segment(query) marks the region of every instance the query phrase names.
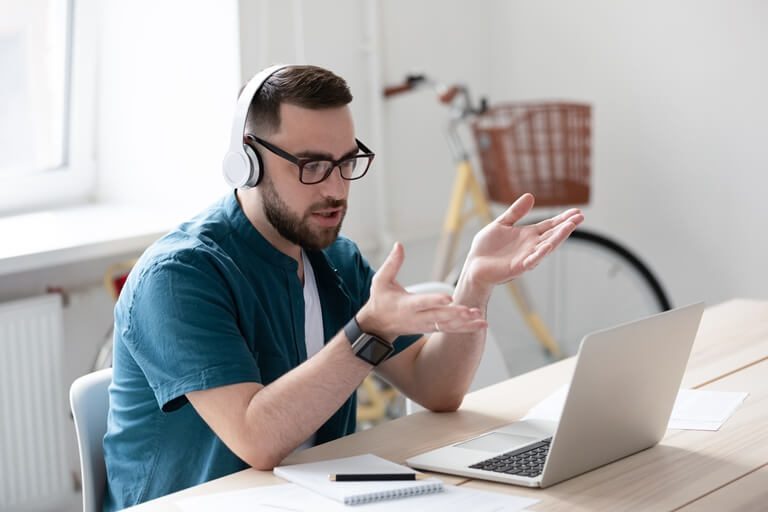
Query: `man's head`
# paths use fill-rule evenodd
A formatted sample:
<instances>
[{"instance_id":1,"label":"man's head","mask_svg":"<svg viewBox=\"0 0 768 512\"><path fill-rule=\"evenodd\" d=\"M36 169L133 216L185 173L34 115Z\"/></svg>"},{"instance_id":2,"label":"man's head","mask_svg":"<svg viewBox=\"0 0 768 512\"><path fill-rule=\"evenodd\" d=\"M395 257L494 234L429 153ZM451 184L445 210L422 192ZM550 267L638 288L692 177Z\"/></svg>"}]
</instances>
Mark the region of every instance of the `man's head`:
<instances>
[{"instance_id":1,"label":"man's head","mask_svg":"<svg viewBox=\"0 0 768 512\"><path fill-rule=\"evenodd\" d=\"M246 119L246 132L265 138L279 129L281 121L280 104L289 104L313 110L342 107L349 104L353 98L345 80L328 70L315 66L303 65L301 66L288 66L276 72L265 81L251 102Z\"/></svg>"},{"instance_id":2,"label":"man's head","mask_svg":"<svg viewBox=\"0 0 768 512\"><path fill-rule=\"evenodd\" d=\"M263 177L261 183L252 189L240 190L238 194L251 221L280 250L290 250L292 245L318 250L329 245L337 238L346 211L349 181L342 178L339 167L334 168L325 180L315 184L301 183L310 181L307 167L301 168L292 158L320 158L337 161L356 155L359 150L354 134L354 126L348 105L352 97L344 80L327 70L313 66L290 66L277 72L266 81L251 103L246 123L246 134L249 144L260 156L263 166Z\"/></svg>"}]
</instances>

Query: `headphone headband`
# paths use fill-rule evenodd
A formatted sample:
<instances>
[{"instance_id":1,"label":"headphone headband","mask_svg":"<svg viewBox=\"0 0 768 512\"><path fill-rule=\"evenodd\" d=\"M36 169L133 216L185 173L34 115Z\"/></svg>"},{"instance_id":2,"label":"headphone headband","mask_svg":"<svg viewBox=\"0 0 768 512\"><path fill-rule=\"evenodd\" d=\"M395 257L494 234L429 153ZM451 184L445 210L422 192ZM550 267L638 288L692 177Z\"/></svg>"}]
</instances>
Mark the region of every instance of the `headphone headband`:
<instances>
[{"instance_id":1,"label":"headphone headband","mask_svg":"<svg viewBox=\"0 0 768 512\"><path fill-rule=\"evenodd\" d=\"M235 188L255 186L260 180L262 171L258 155L249 147L244 144L243 139L249 109L254 97L258 94L262 86L273 74L289 66L285 65L275 65L262 70L249 80L239 96L236 104L232 127L229 150L224 159L223 166L224 177L228 184Z\"/></svg>"}]
</instances>

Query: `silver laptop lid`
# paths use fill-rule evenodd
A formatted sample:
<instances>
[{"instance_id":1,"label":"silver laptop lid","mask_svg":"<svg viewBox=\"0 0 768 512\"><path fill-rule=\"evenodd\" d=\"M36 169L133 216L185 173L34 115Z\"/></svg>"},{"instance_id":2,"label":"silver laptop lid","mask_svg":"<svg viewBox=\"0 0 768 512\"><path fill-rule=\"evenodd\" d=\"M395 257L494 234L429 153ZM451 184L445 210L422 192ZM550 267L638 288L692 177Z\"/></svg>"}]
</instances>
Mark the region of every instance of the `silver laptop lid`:
<instances>
[{"instance_id":1,"label":"silver laptop lid","mask_svg":"<svg viewBox=\"0 0 768 512\"><path fill-rule=\"evenodd\" d=\"M545 487L657 444L664 435L697 331L704 307L702 302L587 335L581 342L573 377L563 410L542 475L541 487Z\"/></svg>"}]
</instances>

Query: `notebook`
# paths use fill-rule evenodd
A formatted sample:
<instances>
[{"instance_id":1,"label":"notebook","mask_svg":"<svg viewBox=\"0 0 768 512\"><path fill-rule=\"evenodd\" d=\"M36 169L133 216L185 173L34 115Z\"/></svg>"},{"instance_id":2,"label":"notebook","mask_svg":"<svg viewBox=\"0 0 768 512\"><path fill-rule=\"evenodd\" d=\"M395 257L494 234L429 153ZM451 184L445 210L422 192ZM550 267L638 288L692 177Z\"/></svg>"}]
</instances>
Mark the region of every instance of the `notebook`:
<instances>
[{"instance_id":1,"label":"notebook","mask_svg":"<svg viewBox=\"0 0 768 512\"><path fill-rule=\"evenodd\" d=\"M353 505L443 491L443 482L436 478L430 478L413 481L336 482L329 479L330 475L345 473L363 474L368 473L414 473L412 469L392 462L372 454L362 455L316 462L275 467L273 471L276 476L300 485L324 496L348 505Z\"/></svg>"}]
</instances>

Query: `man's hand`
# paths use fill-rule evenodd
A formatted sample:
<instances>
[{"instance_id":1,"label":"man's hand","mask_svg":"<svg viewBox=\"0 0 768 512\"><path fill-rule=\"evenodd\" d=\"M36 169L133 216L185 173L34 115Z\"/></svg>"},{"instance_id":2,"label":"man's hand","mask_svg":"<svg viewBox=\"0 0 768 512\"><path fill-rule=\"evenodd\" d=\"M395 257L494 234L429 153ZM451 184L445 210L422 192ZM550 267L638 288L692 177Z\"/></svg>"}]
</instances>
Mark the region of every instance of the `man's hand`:
<instances>
[{"instance_id":1,"label":"man's hand","mask_svg":"<svg viewBox=\"0 0 768 512\"><path fill-rule=\"evenodd\" d=\"M474 284L486 288L512 280L528 270L535 268L545 256L557 248L585 218L579 209L570 209L539 223L525 226L515 225L533 208L534 198L532 194L524 194L496 219L483 228L474 238L465 265L463 274Z\"/></svg>"},{"instance_id":2,"label":"man's hand","mask_svg":"<svg viewBox=\"0 0 768 512\"><path fill-rule=\"evenodd\" d=\"M383 264L373 278L369 300L358 313L356 317L359 324L364 331L373 333L391 340L400 335L432 332L437 330L445 332L471 332L488 327L480 309L454 304L451 296L444 294L410 294L397 281L397 275L404 260L404 249L398 241Z\"/></svg>"}]
</instances>

